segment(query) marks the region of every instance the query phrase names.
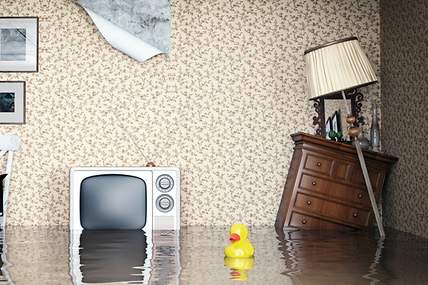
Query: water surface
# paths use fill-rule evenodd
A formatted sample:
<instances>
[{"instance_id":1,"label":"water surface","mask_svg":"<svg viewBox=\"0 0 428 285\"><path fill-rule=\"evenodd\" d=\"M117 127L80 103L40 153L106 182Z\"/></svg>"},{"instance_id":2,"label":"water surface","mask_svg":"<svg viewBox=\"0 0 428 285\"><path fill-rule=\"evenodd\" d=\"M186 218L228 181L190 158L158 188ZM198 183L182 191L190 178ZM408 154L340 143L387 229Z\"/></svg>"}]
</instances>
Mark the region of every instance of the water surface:
<instances>
[{"instance_id":1,"label":"water surface","mask_svg":"<svg viewBox=\"0 0 428 285\"><path fill-rule=\"evenodd\" d=\"M25 228L9 227L1 233L2 269L0 284L185 284L239 284L241 280L245 284L329 284L428 284L428 240L393 230L387 230L387 239L381 240L373 233L368 232L298 231L275 232L274 228L268 227L251 228L250 238L256 249L254 260L224 260L223 248L228 242L226 228L190 227L181 229L179 234L171 231L155 232L151 236L139 231L89 231L71 234L67 228L54 227L50 228Z\"/></svg>"}]
</instances>

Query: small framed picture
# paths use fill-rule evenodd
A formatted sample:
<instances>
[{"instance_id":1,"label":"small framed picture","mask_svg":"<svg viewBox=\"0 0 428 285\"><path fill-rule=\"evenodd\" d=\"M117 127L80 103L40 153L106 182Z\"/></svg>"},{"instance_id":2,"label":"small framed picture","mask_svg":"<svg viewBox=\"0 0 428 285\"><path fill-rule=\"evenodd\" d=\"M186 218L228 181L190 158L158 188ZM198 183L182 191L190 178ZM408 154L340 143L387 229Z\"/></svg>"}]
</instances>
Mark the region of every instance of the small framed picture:
<instances>
[{"instance_id":1,"label":"small framed picture","mask_svg":"<svg viewBox=\"0 0 428 285\"><path fill-rule=\"evenodd\" d=\"M0 17L0 72L38 72L38 17Z\"/></svg>"},{"instance_id":2,"label":"small framed picture","mask_svg":"<svg viewBox=\"0 0 428 285\"><path fill-rule=\"evenodd\" d=\"M0 81L0 124L25 124L25 81Z\"/></svg>"}]
</instances>

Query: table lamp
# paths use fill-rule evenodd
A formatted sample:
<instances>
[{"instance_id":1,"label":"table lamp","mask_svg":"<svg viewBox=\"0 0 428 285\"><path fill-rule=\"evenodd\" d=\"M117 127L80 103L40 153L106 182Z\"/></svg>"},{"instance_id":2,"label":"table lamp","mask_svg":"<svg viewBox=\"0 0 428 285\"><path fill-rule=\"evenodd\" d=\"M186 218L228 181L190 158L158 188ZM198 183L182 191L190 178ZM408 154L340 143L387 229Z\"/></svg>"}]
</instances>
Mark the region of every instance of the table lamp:
<instances>
[{"instance_id":1,"label":"table lamp","mask_svg":"<svg viewBox=\"0 0 428 285\"><path fill-rule=\"evenodd\" d=\"M304 52L306 64L306 73L309 92L312 98L317 98L336 93L341 93L347 110L348 135L355 141L359 133L359 128L355 126L356 118L352 115L346 99L345 91L365 86L377 82L377 78L369 61L361 47L356 37L349 37L308 49ZM368 172L362 151L358 142L354 142L362 171L369 196L378 227L380 235L383 239L385 235L380 214L377 206Z\"/></svg>"}]
</instances>

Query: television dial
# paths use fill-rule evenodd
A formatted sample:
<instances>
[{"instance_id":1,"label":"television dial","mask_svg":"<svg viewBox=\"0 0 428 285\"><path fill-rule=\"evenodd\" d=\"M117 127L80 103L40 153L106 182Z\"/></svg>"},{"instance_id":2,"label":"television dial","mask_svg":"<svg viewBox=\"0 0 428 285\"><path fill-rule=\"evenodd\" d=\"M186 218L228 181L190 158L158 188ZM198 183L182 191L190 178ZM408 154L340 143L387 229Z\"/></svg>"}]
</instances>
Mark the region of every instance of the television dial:
<instances>
[{"instance_id":1,"label":"television dial","mask_svg":"<svg viewBox=\"0 0 428 285\"><path fill-rule=\"evenodd\" d=\"M163 212L167 212L171 211L174 206L174 202L172 197L168 195L164 194L164 195L159 196L156 201L156 206L159 211Z\"/></svg>"},{"instance_id":2,"label":"television dial","mask_svg":"<svg viewBox=\"0 0 428 285\"><path fill-rule=\"evenodd\" d=\"M158 177L156 181L156 187L159 191L164 192L168 192L172 189L174 185L174 181L173 179L170 175L164 174Z\"/></svg>"}]
</instances>

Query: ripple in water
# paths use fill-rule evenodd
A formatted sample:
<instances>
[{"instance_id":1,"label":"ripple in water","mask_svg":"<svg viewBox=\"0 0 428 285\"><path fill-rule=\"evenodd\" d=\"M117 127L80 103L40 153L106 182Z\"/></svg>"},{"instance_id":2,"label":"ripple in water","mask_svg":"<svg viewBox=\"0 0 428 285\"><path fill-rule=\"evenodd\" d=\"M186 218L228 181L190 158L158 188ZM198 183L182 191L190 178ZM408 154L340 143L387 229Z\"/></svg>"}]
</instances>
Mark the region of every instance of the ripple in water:
<instances>
[{"instance_id":1,"label":"ripple in water","mask_svg":"<svg viewBox=\"0 0 428 285\"><path fill-rule=\"evenodd\" d=\"M184 228L179 232L169 231L156 231L149 235L141 231L84 231L80 233L70 233L67 228L22 228L8 227L6 232L0 232L0 242L2 273L0 277L0 284L163 284L235 284L240 281L245 283L266 285L277 284L428 284L428 278L425 273L428 259L428 240L389 229L386 240L379 240L375 234L366 232L300 231L289 231L277 232L271 227L262 227L252 228L250 238L256 249L255 258L250 260L226 260L223 255L223 247L228 243L227 228L190 227Z\"/></svg>"}]
</instances>

